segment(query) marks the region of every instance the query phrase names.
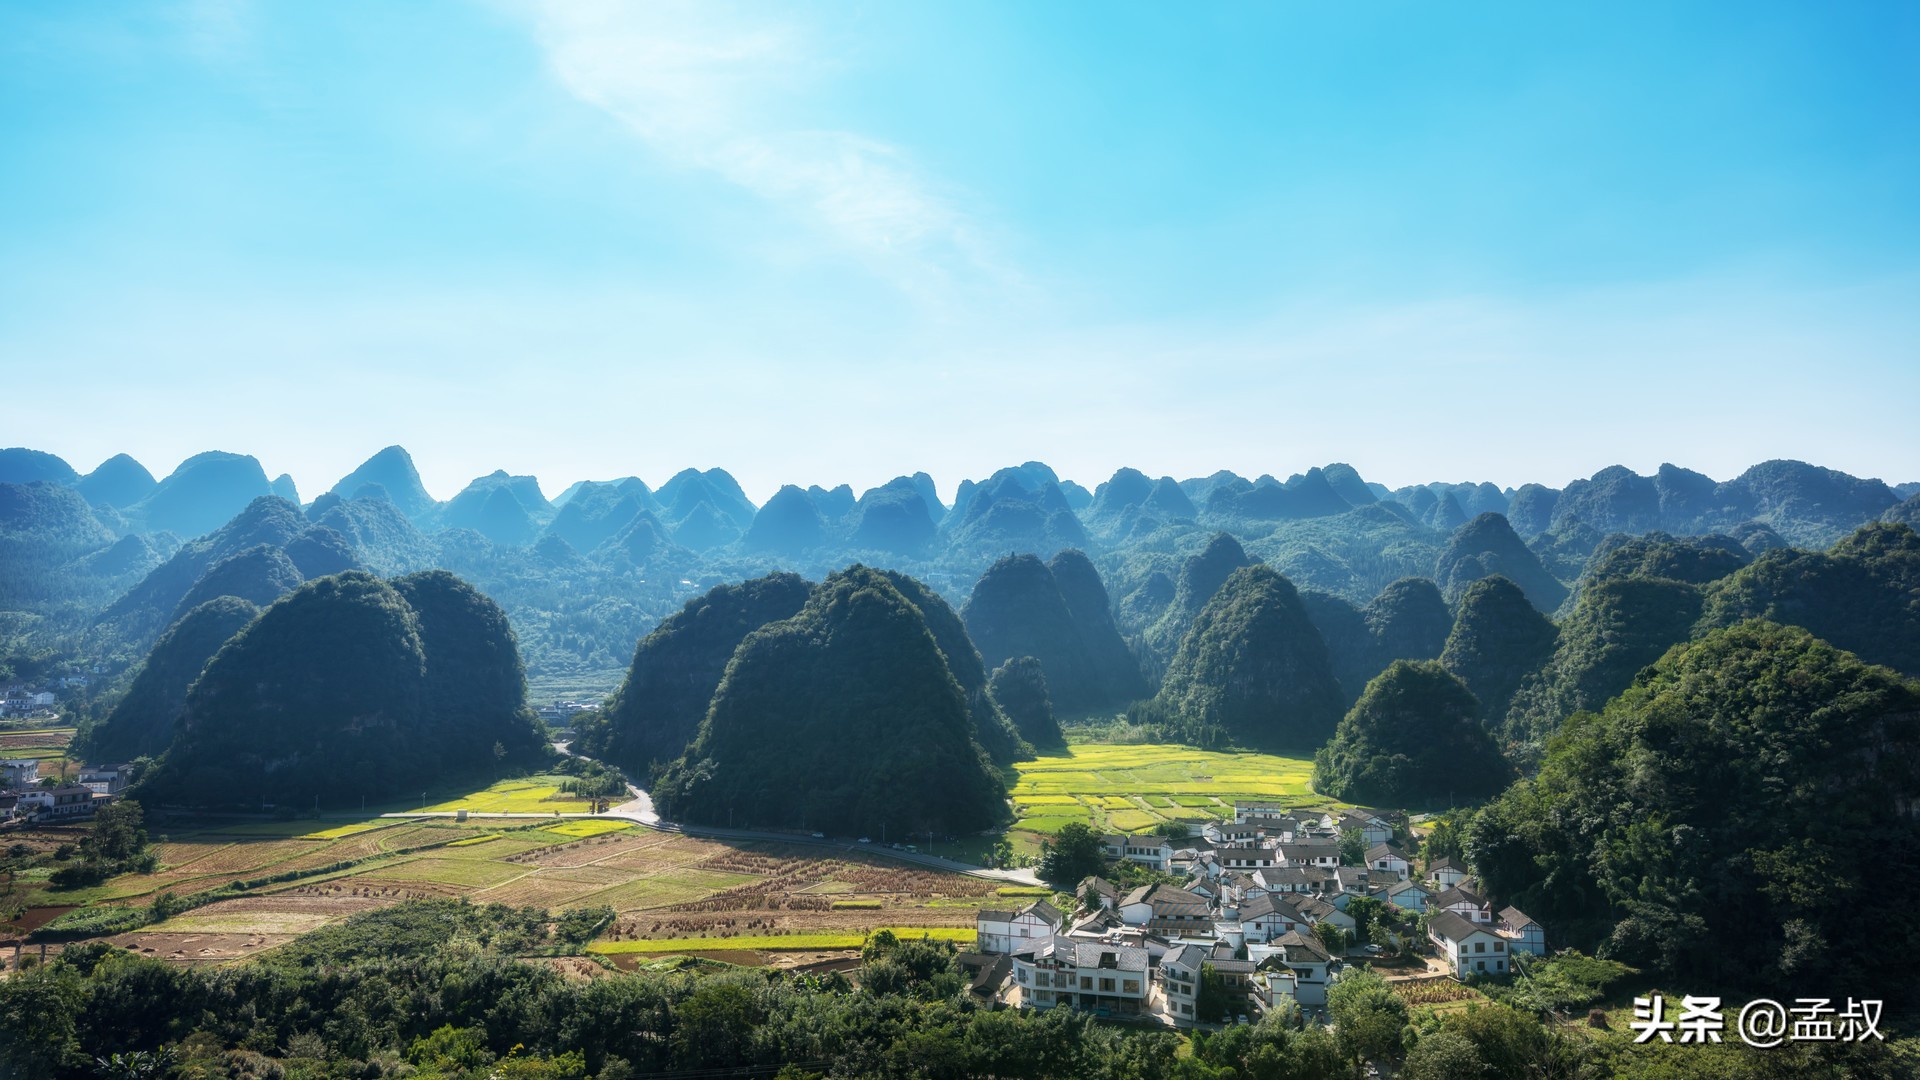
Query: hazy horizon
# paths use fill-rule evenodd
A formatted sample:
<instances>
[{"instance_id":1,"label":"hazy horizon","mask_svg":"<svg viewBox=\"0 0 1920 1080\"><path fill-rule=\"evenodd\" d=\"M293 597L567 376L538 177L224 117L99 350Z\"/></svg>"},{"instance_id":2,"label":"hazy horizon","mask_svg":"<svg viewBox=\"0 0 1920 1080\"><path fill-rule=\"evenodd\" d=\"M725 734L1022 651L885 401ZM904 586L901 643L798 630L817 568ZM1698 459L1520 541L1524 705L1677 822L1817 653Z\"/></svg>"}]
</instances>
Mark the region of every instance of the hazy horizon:
<instances>
[{"instance_id":1,"label":"hazy horizon","mask_svg":"<svg viewBox=\"0 0 1920 1080\"><path fill-rule=\"evenodd\" d=\"M1388 486L1437 480L1562 484L1618 462L1645 474L1665 460L1724 479L1763 459L1794 458L1896 484L1920 479L1920 128L1906 103L1920 97L1920 12L1899 4L1830 11L1761 3L1734 11L1638 4L1590 12L1505 4L1477 10L1109 6L796 4L621 4L496 0L312 7L205 1L0 8L0 112L17 166L0 174L0 374L15 403L0 441L57 452L83 471L123 450L160 475L201 449L251 453L313 497L385 444L407 445L436 498L495 468L539 476L551 496L574 480L725 466L758 502L782 483L867 486L924 469L949 499L957 481L1033 458L1092 488L1123 464L1157 475L1285 474L1337 460Z\"/></svg>"}]
</instances>

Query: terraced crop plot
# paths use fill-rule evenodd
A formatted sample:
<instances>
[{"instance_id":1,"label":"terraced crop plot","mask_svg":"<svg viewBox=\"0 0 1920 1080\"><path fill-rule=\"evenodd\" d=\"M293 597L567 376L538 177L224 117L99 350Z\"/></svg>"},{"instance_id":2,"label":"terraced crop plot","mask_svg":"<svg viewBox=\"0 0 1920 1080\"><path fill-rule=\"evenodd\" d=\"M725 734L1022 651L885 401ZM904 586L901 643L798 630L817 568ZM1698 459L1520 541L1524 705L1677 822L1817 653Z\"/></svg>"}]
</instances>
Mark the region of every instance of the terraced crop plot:
<instances>
[{"instance_id":1,"label":"terraced crop plot","mask_svg":"<svg viewBox=\"0 0 1920 1080\"><path fill-rule=\"evenodd\" d=\"M1308 759L1266 754L1215 752L1174 745L1080 745L1070 746L1067 753L1016 764L1017 779L1009 794L1020 817L1010 834L1018 846L1031 849L1040 836L1053 833L1069 822L1085 823L1101 831L1141 832L1164 822L1196 823L1230 817L1234 799L1257 799L1301 806L1334 806L1339 804L1311 793L1312 762Z\"/></svg>"},{"instance_id":2,"label":"terraced crop plot","mask_svg":"<svg viewBox=\"0 0 1920 1080\"><path fill-rule=\"evenodd\" d=\"M464 809L478 813L541 813L545 812L582 813L591 811L591 802L562 794L558 786L568 778L559 776L538 776L496 783L485 789L430 805L425 808L428 812L449 812Z\"/></svg>"}]
</instances>

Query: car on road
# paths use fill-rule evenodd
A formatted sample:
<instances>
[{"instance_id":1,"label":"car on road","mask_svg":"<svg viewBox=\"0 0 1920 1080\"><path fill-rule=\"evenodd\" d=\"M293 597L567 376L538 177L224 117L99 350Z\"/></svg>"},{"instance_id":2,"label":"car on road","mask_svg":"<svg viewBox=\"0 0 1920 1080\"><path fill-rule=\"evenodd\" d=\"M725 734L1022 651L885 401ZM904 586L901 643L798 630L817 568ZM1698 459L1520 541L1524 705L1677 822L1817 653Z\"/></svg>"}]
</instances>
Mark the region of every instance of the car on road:
<instances>
[{"instance_id":1,"label":"car on road","mask_svg":"<svg viewBox=\"0 0 1920 1080\"><path fill-rule=\"evenodd\" d=\"M1365 946L1365 952L1371 955L1379 955L1384 951L1382 946L1378 944L1369 944Z\"/></svg>"},{"instance_id":2,"label":"car on road","mask_svg":"<svg viewBox=\"0 0 1920 1080\"><path fill-rule=\"evenodd\" d=\"M825 834L819 831L815 831L810 834L812 838L819 839L824 838Z\"/></svg>"},{"instance_id":3,"label":"car on road","mask_svg":"<svg viewBox=\"0 0 1920 1080\"><path fill-rule=\"evenodd\" d=\"M870 838L866 837L860 837L857 842L861 844L869 844L872 842Z\"/></svg>"}]
</instances>

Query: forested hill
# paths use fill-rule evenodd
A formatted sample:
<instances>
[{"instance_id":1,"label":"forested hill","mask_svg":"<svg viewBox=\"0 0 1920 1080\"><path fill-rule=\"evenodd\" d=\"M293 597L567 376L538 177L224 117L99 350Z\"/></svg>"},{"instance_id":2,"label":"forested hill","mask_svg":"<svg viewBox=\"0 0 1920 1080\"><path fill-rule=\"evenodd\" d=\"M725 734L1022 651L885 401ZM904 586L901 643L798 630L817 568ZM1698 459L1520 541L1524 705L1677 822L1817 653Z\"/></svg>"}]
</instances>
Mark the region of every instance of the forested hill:
<instances>
[{"instance_id":1,"label":"forested hill","mask_svg":"<svg viewBox=\"0 0 1920 1080\"><path fill-rule=\"evenodd\" d=\"M631 476L561 485L495 471L441 502L428 493L405 448L381 450L311 502L249 455L201 453L163 475L122 454L85 473L52 455L26 449L0 450L0 627L10 653L56 650L120 672L132 667L175 619L220 594L265 604L303 581L353 567L389 576L442 567L473 583L510 613L533 675L598 674L610 689L640 639L688 600L717 586L787 571L815 581L854 561L891 567L925 583L958 610L988 567L1006 555L1082 551L1105 582L1115 632L1133 642L1140 678L1129 675L1097 611L1071 611L1098 670L1128 684L1115 699L1149 693L1211 590L1240 564L1264 562L1299 588L1317 622L1342 619L1320 597L1362 609L1400 579L1431 579L1451 606L1477 581L1496 575L1512 580L1542 613L1573 616L1593 558L1636 536L1723 536L1746 558L1780 546L1821 551L1873 519L1910 520L1915 484L1891 485L1792 461L1768 461L1724 481L1669 464L1648 477L1617 466L1588 477L1503 488L1480 482L1439 482L1390 490L1338 462L1280 478L1222 472L1184 480L1123 469L1090 489L1032 461L958 484L949 505L925 473L913 472L861 493L843 484L789 484L758 507L724 469L687 469L657 482ZM1329 641L1346 697L1383 664ZM1054 679L1058 706L1111 705L1063 671ZM1086 576L1075 563L1061 586L1069 598Z\"/></svg>"}]
</instances>

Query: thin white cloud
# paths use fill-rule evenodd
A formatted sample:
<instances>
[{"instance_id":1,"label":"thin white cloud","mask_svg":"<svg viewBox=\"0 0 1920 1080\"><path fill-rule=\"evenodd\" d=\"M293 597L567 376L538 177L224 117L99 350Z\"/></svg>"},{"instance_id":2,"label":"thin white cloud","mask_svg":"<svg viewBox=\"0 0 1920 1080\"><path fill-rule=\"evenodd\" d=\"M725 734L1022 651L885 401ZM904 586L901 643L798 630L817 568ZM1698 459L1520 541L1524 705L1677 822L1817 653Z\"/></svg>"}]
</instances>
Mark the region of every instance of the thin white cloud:
<instances>
[{"instance_id":1,"label":"thin white cloud","mask_svg":"<svg viewBox=\"0 0 1920 1080\"><path fill-rule=\"evenodd\" d=\"M571 94L613 116L663 158L681 167L704 170L798 216L875 271L921 299L940 300L957 285L1006 276L986 251L975 222L914 165L904 150L877 138L809 121L802 104L830 67L801 27L714 2L621 3L610 0L528 0L517 6L528 14L554 74Z\"/></svg>"}]
</instances>

